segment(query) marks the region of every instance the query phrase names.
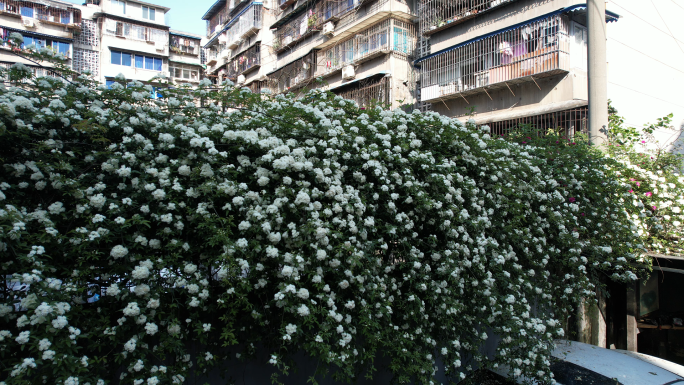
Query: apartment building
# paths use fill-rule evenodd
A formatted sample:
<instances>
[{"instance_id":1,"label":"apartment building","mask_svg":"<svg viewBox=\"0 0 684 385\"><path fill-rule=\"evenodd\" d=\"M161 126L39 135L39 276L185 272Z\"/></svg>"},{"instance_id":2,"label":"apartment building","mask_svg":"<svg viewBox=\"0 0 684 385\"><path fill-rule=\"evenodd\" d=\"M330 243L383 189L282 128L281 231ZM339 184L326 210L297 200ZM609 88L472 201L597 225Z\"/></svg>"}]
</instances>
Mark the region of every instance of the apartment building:
<instances>
[{"instance_id":1,"label":"apartment building","mask_svg":"<svg viewBox=\"0 0 684 385\"><path fill-rule=\"evenodd\" d=\"M529 124L578 131L587 131L587 107L588 103L586 2L579 0L419 0L419 31L429 51L414 62L420 73L417 98L424 106L447 116L465 119L472 116L479 124L489 124L495 134L503 134L518 124ZM608 11L606 21L615 21L619 16Z\"/></svg>"},{"instance_id":2,"label":"apartment building","mask_svg":"<svg viewBox=\"0 0 684 385\"><path fill-rule=\"evenodd\" d=\"M36 49L47 47L65 56L71 66L74 56L74 40L81 32L81 11L76 5L64 1L54 0L26 1L0 0L0 34L3 40L3 44L0 48L0 65L7 67L15 63L22 63L32 68L37 75L41 76L50 74L52 65L48 63L37 64L24 58L21 52L16 52L10 49L7 43L10 33L17 32L24 36L23 50Z\"/></svg>"},{"instance_id":3,"label":"apartment building","mask_svg":"<svg viewBox=\"0 0 684 385\"><path fill-rule=\"evenodd\" d=\"M207 32L206 41L204 45L206 65L206 76L217 84L229 79L239 85L251 88L258 93L265 84L266 74L275 65L270 48L273 44L273 34L268 30L268 26L273 22L275 1L217 0L208 10L202 18L207 21Z\"/></svg>"},{"instance_id":4,"label":"apartment building","mask_svg":"<svg viewBox=\"0 0 684 385\"><path fill-rule=\"evenodd\" d=\"M274 41L271 47L276 65L273 71L268 73L268 88L275 93L303 92L312 88L323 88L367 106L372 101L386 103L393 108L413 103L414 72L411 63L416 54L417 35L416 26L416 9L413 0L279 0L275 21L270 27L274 34Z\"/></svg>"},{"instance_id":5,"label":"apartment building","mask_svg":"<svg viewBox=\"0 0 684 385\"><path fill-rule=\"evenodd\" d=\"M169 37L169 81L175 84L182 85L182 84L195 85L200 82L203 69L201 59L201 53L202 49L201 44L202 37L197 35L179 31L169 30Z\"/></svg>"}]
</instances>

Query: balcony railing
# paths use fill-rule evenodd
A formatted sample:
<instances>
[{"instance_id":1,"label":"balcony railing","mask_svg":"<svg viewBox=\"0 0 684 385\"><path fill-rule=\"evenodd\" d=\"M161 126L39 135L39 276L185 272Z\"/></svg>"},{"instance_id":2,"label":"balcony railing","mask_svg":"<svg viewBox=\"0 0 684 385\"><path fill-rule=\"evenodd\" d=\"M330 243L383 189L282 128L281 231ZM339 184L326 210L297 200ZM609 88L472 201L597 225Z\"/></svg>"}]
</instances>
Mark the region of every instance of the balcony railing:
<instances>
[{"instance_id":1,"label":"balcony railing","mask_svg":"<svg viewBox=\"0 0 684 385\"><path fill-rule=\"evenodd\" d=\"M180 36L175 36L171 35L170 42L170 47L171 51L177 54L181 54L192 55L196 56L199 55L200 44L200 40L198 39L185 38Z\"/></svg>"},{"instance_id":2,"label":"balcony railing","mask_svg":"<svg viewBox=\"0 0 684 385\"><path fill-rule=\"evenodd\" d=\"M453 1L433 0L422 0L419 6L420 24L420 32L425 35L430 35L445 29L459 24L467 20L479 16L483 13L518 0L457 0Z\"/></svg>"},{"instance_id":3,"label":"balcony railing","mask_svg":"<svg viewBox=\"0 0 684 385\"><path fill-rule=\"evenodd\" d=\"M247 73L258 68L261 64L261 47L259 42L242 53L234 57L228 65L227 68L227 77L232 80L236 80L239 75Z\"/></svg>"},{"instance_id":4,"label":"balcony railing","mask_svg":"<svg viewBox=\"0 0 684 385\"><path fill-rule=\"evenodd\" d=\"M30 18L37 19L46 24L63 25L68 27L79 28L81 21L81 11L77 8L68 6L61 3L52 3L48 1L35 2L27 1L5 0L0 1L0 14L22 18Z\"/></svg>"},{"instance_id":5,"label":"balcony railing","mask_svg":"<svg viewBox=\"0 0 684 385\"><path fill-rule=\"evenodd\" d=\"M270 74L269 75L269 88L275 93L279 93L286 92L303 87L311 83L315 73L316 58L318 54L314 51L297 60Z\"/></svg>"},{"instance_id":6,"label":"balcony railing","mask_svg":"<svg viewBox=\"0 0 684 385\"><path fill-rule=\"evenodd\" d=\"M262 28L262 16L263 6L260 4L254 4L247 8L240 16L230 21L228 30L224 32L225 34L225 40L229 48L234 48L239 44L239 40L245 38L250 35L255 33Z\"/></svg>"},{"instance_id":7,"label":"balcony railing","mask_svg":"<svg viewBox=\"0 0 684 385\"><path fill-rule=\"evenodd\" d=\"M359 106L364 107L369 107L373 103L390 103L390 86L389 77L380 77L382 78L360 82L352 88L339 92L332 91L343 98L356 101Z\"/></svg>"},{"instance_id":8,"label":"balcony railing","mask_svg":"<svg viewBox=\"0 0 684 385\"><path fill-rule=\"evenodd\" d=\"M207 21L207 38L219 30L224 24L230 20L229 15L229 10L227 6L219 11L208 20Z\"/></svg>"},{"instance_id":9,"label":"balcony railing","mask_svg":"<svg viewBox=\"0 0 684 385\"><path fill-rule=\"evenodd\" d=\"M418 65L421 69L421 101L435 101L441 99L448 99L478 92L485 92L489 89L500 87L505 88L510 84L529 80L535 77L549 76L569 71L569 19L564 15L555 15L486 38L462 44L447 51L418 61Z\"/></svg>"},{"instance_id":10,"label":"balcony railing","mask_svg":"<svg viewBox=\"0 0 684 385\"><path fill-rule=\"evenodd\" d=\"M356 34L353 38L338 43L331 47L321 51L318 56L319 60L317 75L322 76L329 75L341 69L346 65L371 59L376 56L392 51L408 55L414 52L416 44L416 31L412 24L396 19L388 19Z\"/></svg>"}]
</instances>

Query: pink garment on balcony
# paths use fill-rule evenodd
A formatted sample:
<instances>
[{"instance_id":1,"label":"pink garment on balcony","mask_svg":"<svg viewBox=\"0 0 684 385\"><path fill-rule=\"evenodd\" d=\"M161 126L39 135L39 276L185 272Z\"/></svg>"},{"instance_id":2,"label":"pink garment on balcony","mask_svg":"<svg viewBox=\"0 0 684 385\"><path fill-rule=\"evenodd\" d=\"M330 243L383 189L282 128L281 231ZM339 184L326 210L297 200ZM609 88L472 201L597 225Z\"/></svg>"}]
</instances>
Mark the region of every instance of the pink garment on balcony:
<instances>
[{"instance_id":1,"label":"pink garment on balcony","mask_svg":"<svg viewBox=\"0 0 684 385\"><path fill-rule=\"evenodd\" d=\"M499 50L501 54L501 64L510 64L515 56L516 57L522 56L528 53L526 45L524 42L520 42L517 44L511 47L510 42L504 41L499 44Z\"/></svg>"}]
</instances>

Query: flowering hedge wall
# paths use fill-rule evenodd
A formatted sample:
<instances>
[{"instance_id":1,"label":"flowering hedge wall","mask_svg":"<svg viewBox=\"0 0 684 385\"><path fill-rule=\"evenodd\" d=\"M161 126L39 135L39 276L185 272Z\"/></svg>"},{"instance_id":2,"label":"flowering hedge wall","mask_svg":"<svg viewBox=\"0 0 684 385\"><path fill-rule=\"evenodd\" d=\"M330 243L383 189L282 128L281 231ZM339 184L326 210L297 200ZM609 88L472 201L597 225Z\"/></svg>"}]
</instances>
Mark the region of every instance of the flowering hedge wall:
<instances>
[{"instance_id":1,"label":"flowering hedge wall","mask_svg":"<svg viewBox=\"0 0 684 385\"><path fill-rule=\"evenodd\" d=\"M549 353L576 301L593 296L599 273L627 282L636 279L641 243L628 214L642 209L625 197L627 186L619 181L615 162L589 147L577 148L560 141L554 149L491 138L487 129L428 113L365 109L326 92L312 91L300 100L259 95L225 84L216 89L206 80L197 88L164 91L164 99L150 100L151 87L123 80L106 90L83 76L70 82L48 77L31 80L24 67L15 65L6 76L17 86L0 87L0 268L9 283L0 300L0 380L7 384L178 384L228 360L250 360L257 346L267 349L283 380L292 365L291 354L302 350L319 361L318 369L346 382L375 371L375 359L385 355L397 382L431 383L439 361L454 382L476 366L509 365L513 374L550 382ZM483 357L478 348L495 334L500 340L494 360Z\"/></svg>"}]
</instances>

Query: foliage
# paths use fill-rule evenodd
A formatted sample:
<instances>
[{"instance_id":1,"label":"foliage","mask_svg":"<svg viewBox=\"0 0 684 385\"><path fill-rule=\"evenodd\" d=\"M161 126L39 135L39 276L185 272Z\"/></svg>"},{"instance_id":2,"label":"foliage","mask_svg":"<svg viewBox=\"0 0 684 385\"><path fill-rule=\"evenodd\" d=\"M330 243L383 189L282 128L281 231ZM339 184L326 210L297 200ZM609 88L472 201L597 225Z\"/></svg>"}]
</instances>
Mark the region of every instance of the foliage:
<instances>
[{"instance_id":1,"label":"foliage","mask_svg":"<svg viewBox=\"0 0 684 385\"><path fill-rule=\"evenodd\" d=\"M82 75L70 82L48 77L35 79L19 64L9 74L18 86L0 87L0 121L4 127L0 149L0 271L12 284L3 291L0 306L0 379L7 384L153 384L183 383L192 372L199 374L232 359L253 360L257 349L267 349L280 374L292 370L292 354L302 350L319 361L316 374L329 373L343 382L374 374L381 356L387 357L396 382L431 383L439 363L454 382L476 367L507 365L514 375L550 382L549 353L573 305L593 295L599 273L624 281L635 281L640 246L625 210L630 204L610 160L594 149L559 141L551 148L490 138L488 130L431 113L360 109L355 103L315 89L299 100L283 96L256 95L227 83L216 87L203 80L198 88L169 89L161 100L149 100L152 87L122 79L109 90ZM490 360L479 349L494 334L499 340L496 357Z\"/></svg>"},{"instance_id":2,"label":"foliage","mask_svg":"<svg viewBox=\"0 0 684 385\"><path fill-rule=\"evenodd\" d=\"M684 168L683 155L676 152L681 148L676 145L671 149L667 148L667 143L660 143L653 137L656 130L671 130L676 137L681 136L681 130L675 130L671 125L672 114L658 119L656 124L646 124L642 130L627 126L614 107L609 106L609 142L606 152L620 164L617 168L619 179L628 185L628 196L640 209L630 213L649 252L664 254L684 254L684 219L681 208L684 204L684 180L681 173Z\"/></svg>"}]
</instances>

